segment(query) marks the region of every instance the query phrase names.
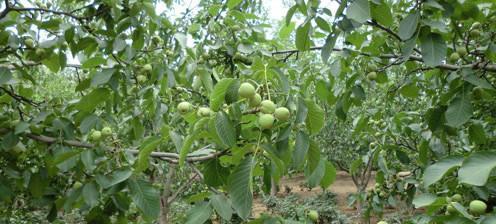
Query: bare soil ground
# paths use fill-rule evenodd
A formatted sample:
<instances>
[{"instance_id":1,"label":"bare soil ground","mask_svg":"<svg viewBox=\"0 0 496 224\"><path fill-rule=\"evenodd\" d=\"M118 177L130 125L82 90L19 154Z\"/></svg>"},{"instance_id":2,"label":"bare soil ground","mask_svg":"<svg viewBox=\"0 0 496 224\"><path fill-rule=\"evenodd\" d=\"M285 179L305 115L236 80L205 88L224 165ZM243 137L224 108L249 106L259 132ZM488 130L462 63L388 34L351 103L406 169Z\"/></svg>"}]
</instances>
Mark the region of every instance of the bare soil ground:
<instances>
[{"instance_id":1,"label":"bare soil ground","mask_svg":"<svg viewBox=\"0 0 496 224\"><path fill-rule=\"evenodd\" d=\"M353 223L360 223L360 219L355 208L352 208L348 206L347 198L351 193L355 193L357 189L354 184L350 175L343 171L338 171L335 182L330 186L328 190L329 190L337 195L337 204L340 211L345 214L352 218ZM285 190L288 186L291 190L291 193L297 194L300 198L304 198L308 197L322 193L322 189L320 188L309 189L304 187L305 179L303 175L295 175L295 176L283 178L280 183L280 190L277 195L279 197L283 197L287 195L287 191L286 193ZM263 212L267 212L267 208L265 206L261 197L257 197L254 199L253 212L254 216L257 217ZM369 182L368 189L372 188L375 184L374 178L371 178L371 181ZM376 220L372 220L372 224L376 222ZM392 210L388 212L395 212Z\"/></svg>"}]
</instances>

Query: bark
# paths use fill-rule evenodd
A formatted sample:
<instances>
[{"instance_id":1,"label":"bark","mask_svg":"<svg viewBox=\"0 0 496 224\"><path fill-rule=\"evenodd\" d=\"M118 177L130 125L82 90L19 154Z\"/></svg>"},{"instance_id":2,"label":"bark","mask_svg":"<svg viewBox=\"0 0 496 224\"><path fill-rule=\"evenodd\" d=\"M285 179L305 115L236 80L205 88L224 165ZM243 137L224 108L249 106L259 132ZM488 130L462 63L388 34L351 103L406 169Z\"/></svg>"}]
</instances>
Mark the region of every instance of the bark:
<instances>
[{"instance_id":1,"label":"bark","mask_svg":"<svg viewBox=\"0 0 496 224\"><path fill-rule=\"evenodd\" d=\"M169 222L169 216L168 216L170 209L169 197L170 197L172 191L171 191L173 181L175 178L176 171L176 167L174 166L169 166L169 170L166 178L163 192L161 198L161 205L160 218L159 223L162 224L168 224Z\"/></svg>"}]
</instances>

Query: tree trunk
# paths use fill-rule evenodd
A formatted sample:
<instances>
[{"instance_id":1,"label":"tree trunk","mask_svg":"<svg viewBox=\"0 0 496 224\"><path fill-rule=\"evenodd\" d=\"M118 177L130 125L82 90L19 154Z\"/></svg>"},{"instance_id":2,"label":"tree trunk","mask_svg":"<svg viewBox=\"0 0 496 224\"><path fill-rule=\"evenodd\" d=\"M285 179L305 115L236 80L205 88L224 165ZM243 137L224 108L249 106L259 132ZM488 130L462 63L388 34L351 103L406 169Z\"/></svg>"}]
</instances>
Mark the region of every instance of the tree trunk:
<instances>
[{"instance_id":1,"label":"tree trunk","mask_svg":"<svg viewBox=\"0 0 496 224\"><path fill-rule=\"evenodd\" d=\"M171 194L171 190L173 181L174 178L175 180L176 167L170 164L168 173L165 182L164 189L162 193L161 200L161 205L160 218L159 223L162 224L167 224L169 223L169 219L168 214L170 209L170 205L168 201L169 198Z\"/></svg>"},{"instance_id":2,"label":"tree trunk","mask_svg":"<svg viewBox=\"0 0 496 224\"><path fill-rule=\"evenodd\" d=\"M270 195L272 196L276 196L277 192L277 185L275 180L272 176L271 179L271 188Z\"/></svg>"}]
</instances>

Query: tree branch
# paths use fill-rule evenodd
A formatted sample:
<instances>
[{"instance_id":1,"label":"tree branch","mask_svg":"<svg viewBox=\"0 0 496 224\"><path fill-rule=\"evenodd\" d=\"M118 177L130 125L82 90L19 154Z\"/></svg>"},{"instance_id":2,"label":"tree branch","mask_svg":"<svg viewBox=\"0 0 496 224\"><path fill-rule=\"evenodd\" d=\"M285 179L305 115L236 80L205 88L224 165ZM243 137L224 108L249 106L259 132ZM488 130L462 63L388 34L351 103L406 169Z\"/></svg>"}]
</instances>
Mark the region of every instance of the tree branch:
<instances>
[{"instance_id":1,"label":"tree branch","mask_svg":"<svg viewBox=\"0 0 496 224\"><path fill-rule=\"evenodd\" d=\"M43 135L36 135L28 132L25 136L33 140L48 144L54 144L58 142L65 145L75 147L84 148L88 148L88 149L97 147L95 145L90 143L73 140L62 140L55 138ZM204 155L188 155L186 159L187 162L198 162L213 159L225 154L228 151L226 150L216 152ZM150 157L161 159L175 164L178 163L179 155L176 153L163 152L159 152L153 151L155 152L151 152ZM134 155L138 155L140 151L135 147L124 150ZM0 128L0 134L5 134L11 130L4 128ZM108 147L104 149L111 151L113 149Z\"/></svg>"},{"instance_id":2,"label":"tree branch","mask_svg":"<svg viewBox=\"0 0 496 224\"><path fill-rule=\"evenodd\" d=\"M477 62L475 63L467 64L463 65L443 64L436 66L436 68L453 71L465 68L480 69L485 71L496 72L496 64L485 64ZM348 51L356 53L362 56L371 57L375 57L383 59L394 59L401 58L404 56L392 54L373 55L369 53L363 52L358 51L346 48L334 48L333 51L339 52ZM294 50L290 50L276 51L272 52L272 55L287 54L295 52L299 52L299 50L295 49ZM412 61L423 62L422 56L410 55L406 60ZM317 47L313 47L309 49L311 51L316 50L320 50L324 47L319 46Z\"/></svg>"}]
</instances>

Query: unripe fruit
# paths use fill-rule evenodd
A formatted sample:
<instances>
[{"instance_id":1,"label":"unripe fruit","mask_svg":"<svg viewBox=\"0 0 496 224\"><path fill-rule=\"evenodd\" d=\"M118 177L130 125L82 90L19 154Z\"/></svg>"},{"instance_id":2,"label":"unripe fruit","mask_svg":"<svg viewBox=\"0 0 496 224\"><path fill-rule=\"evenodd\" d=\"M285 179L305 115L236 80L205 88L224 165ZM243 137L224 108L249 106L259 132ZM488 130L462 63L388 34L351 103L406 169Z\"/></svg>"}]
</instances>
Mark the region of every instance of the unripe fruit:
<instances>
[{"instance_id":1,"label":"unripe fruit","mask_svg":"<svg viewBox=\"0 0 496 224\"><path fill-rule=\"evenodd\" d=\"M102 135L105 137L112 135L112 130L111 128L107 126L108 127L104 127L101 131Z\"/></svg>"},{"instance_id":2,"label":"unripe fruit","mask_svg":"<svg viewBox=\"0 0 496 224\"><path fill-rule=\"evenodd\" d=\"M478 86L474 88L473 89L473 94L476 99L478 99L482 98L482 97L484 93L484 91L482 87Z\"/></svg>"},{"instance_id":3,"label":"unripe fruit","mask_svg":"<svg viewBox=\"0 0 496 224\"><path fill-rule=\"evenodd\" d=\"M24 40L24 44L29 48L33 48L34 47L34 43L33 39L29 38L28 38Z\"/></svg>"},{"instance_id":4,"label":"unripe fruit","mask_svg":"<svg viewBox=\"0 0 496 224\"><path fill-rule=\"evenodd\" d=\"M450 213L453 214L451 213L456 213L457 212L456 208L452 205L452 203L448 205L447 206L446 210Z\"/></svg>"},{"instance_id":5,"label":"unripe fruit","mask_svg":"<svg viewBox=\"0 0 496 224\"><path fill-rule=\"evenodd\" d=\"M319 215L317 211L315 210L311 210L308 212L308 216L312 221L317 222L318 220Z\"/></svg>"},{"instance_id":6,"label":"unripe fruit","mask_svg":"<svg viewBox=\"0 0 496 224\"><path fill-rule=\"evenodd\" d=\"M476 29L470 31L470 36L473 37L479 37L480 35L480 30Z\"/></svg>"},{"instance_id":7,"label":"unripe fruit","mask_svg":"<svg viewBox=\"0 0 496 224\"><path fill-rule=\"evenodd\" d=\"M248 99L254 96L255 94L255 88L252 84L245 82L240 85L238 92L240 96L244 98L248 98Z\"/></svg>"},{"instance_id":8,"label":"unripe fruit","mask_svg":"<svg viewBox=\"0 0 496 224\"><path fill-rule=\"evenodd\" d=\"M465 47L459 47L461 48L457 48L456 52L458 53L460 57L462 57L466 55L467 55L468 52L467 51Z\"/></svg>"},{"instance_id":9,"label":"unripe fruit","mask_svg":"<svg viewBox=\"0 0 496 224\"><path fill-rule=\"evenodd\" d=\"M477 215L479 215L484 214L487 208L487 206L485 202L478 200L474 200L470 202L469 206L469 210L472 214Z\"/></svg>"},{"instance_id":10,"label":"unripe fruit","mask_svg":"<svg viewBox=\"0 0 496 224\"><path fill-rule=\"evenodd\" d=\"M178 112L182 115L186 114L191 111L192 107L192 105L188 102L182 102L178 104L177 108Z\"/></svg>"},{"instance_id":11,"label":"unripe fruit","mask_svg":"<svg viewBox=\"0 0 496 224\"><path fill-rule=\"evenodd\" d=\"M211 115L211 111L210 108L206 107L200 107L197 112L197 116L202 117L207 117Z\"/></svg>"},{"instance_id":12,"label":"unripe fruit","mask_svg":"<svg viewBox=\"0 0 496 224\"><path fill-rule=\"evenodd\" d=\"M274 113L276 119L280 120L281 121L285 121L289 120L290 114L289 110L285 107L280 107L276 109Z\"/></svg>"},{"instance_id":13,"label":"unripe fruit","mask_svg":"<svg viewBox=\"0 0 496 224\"><path fill-rule=\"evenodd\" d=\"M256 93L256 94L252 96L249 100L249 106L254 107L255 107L259 106L262 100L261 96L259 95L261 94Z\"/></svg>"},{"instance_id":14,"label":"unripe fruit","mask_svg":"<svg viewBox=\"0 0 496 224\"><path fill-rule=\"evenodd\" d=\"M138 75L137 78L138 83L145 83L147 80L147 76L143 75Z\"/></svg>"},{"instance_id":15,"label":"unripe fruit","mask_svg":"<svg viewBox=\"0 0 496 224\"><path fill-rule=\"evenodd\" d=\"M35 54L39 57L43 56L45 54L45 50L41 48L37 48L35 52Z\"/></svg>"},{"instance_id":16,"label":"unripe fruit","mask_svg":"<svg viewBox=\"0 0 496 224\"><path fill-rule=\"evenodd\" d=\"M460 55L456 52L453 52L450 56L449 60L452 62L455 62L459 60L460 59Z\"/></svg>"},{"instance_id":17,"label":"unripe fruit","mask_svg":"<svg viewBox=\"0 0 496 224\"><path fill-rule=\"evenodd\" d=\"M92 140L97 141L101 139L102 135L103 134L99 131L94 131L90 134L92 135L90 136Z\"/></svg>"},{"instance_id":18,"label":"unripe fruit","mask_svg":"<svg viewBox=\"0 0 496 224\"><path fill-rule=\"evenodd\" d=\"M269 100L265 100L261 102L261 107L260 109L262 113L267 114L271 114L275 112L276 105L271 101Z\"/></svg>"},{"instance_id":19,"label":"unripe fruit","mask_svg":"<svg viewBox=\"0 0 496 224\"><path fill-rule=\"evenodd\" d=\"M479 22L475 22L473 23L471 28L473 29L477 29L481 28L481 23Z\"/></svg>"},{"instance_id":20,"label":"unripe fruit","mask_svg":"<svg viewBox=\"0 0 496 224\"><path fill-rule=\"evenodd\" d=\"M78 181L74 183L73 187L76 189L81 188L82 187L82 183Z\"/></svg>"},{"instance_id":21,"label":"unripe fruit","mask_svg":"<svg viewBox=\"0 0 496 224\"><path fill-rule=\"evenodd\" d=\"M452 201L457 202L461 202L463 199L461 195L460 194L456 194L452 196L451 199Z\"/></svg>"},{"instance_id":22,"label":"unripe fruit","mask_svg":"<svg viewBox=\"0 0 496 224\"><path fill-rule=\"evenodd\" d=\"M377 66L374 64L370 64L368 67L368 71L371 72L376 71L377 70Z\"/></svg>"},{"instance_id":23,"label":"unripe fruit","mask_svg":"<svg viewBox=\"0 0 496 224\"><path fill-rule=\"evenodd\" d=\"M152 65L150 64L145 64L143 67L143 71L147 72L151 72L152 70Z\"/></svg>"},{"instance_id":24,"label":"unripe fruit","mask_svg":"<svg viewBox=\"0 0 496 224\"><path fill-rule=\"evenodd\" d=\"M259 124L262 129L271 129L273 126L274 120L274 116L270 114L261 114L259 118Z\"/></svg>"},{"instance_id":25,"label":"unripe fruit","mask_svg":"<svg viewBox=\"0 0 496 224\"><path fill-rule=\"evenodd\" d=\"M375 72L370 72L367 74L367 78L371 81L376 80L377 76L377 73Z\"/></svg>"},{"instance_id":26,"label":"unripe fruit","mask_svg":"<svg viewBox=\"0 0 496 224\"><path fill-rule=\"evenodd\" d=\"M385 221L380 221L376 224L389 224Z\"/></svg>"}]
</instances>

